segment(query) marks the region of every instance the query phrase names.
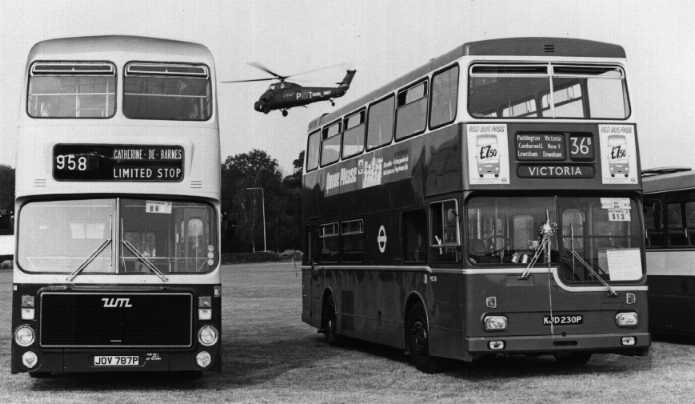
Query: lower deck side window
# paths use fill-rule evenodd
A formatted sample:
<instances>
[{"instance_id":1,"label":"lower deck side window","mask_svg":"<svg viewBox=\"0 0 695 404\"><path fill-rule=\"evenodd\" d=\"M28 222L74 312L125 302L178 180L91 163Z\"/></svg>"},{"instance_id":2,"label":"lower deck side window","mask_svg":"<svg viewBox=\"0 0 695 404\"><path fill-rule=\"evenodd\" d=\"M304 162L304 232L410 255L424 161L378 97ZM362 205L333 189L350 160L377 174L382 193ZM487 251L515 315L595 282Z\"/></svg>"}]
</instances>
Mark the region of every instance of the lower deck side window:
<instances>
[{"instance_id":1,"label":"lower deck side window","mask_svg":"<svg viewBox=\"0 0 695 404\"><path fill-rule=\"evenodd\" d=\"M328 261L337 261L340 253L340 244L338 227L338 223L334 222L335 223L324 224L320 226L319 233L319 243L320 251L319 256L321 260Z\"/></svg>"},{"instance_id":2,"label":"lower deck side window","mask_svg":"<svg viewBox=\"0 0 695 404\"><path fill-rule=\"evenodd\" d=\"M342 254L342 260L348 262L361 262L364 258L364 223L362 219L346 221L341 222Z\"/></svg>"}]
</instances>

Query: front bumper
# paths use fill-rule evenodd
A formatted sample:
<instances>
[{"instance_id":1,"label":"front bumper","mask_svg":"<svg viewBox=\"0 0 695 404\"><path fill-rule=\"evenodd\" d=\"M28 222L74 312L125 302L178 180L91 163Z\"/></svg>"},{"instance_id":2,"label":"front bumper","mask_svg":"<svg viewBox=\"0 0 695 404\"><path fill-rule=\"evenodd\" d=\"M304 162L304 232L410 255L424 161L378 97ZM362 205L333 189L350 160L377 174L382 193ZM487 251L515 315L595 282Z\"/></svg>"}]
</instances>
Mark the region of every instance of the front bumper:
<instances>
[{"instance_id":1,"label":"front bumper","mask_svg":"<svg viewBox=\"0 0 695 404\"><path fill-rule=\"evenodd\" d=\"M474 355L506 353L528 353L549 354L561 352L574 351L613 353L631 355L645 355L648 351L651 341L650 334L645 332L627 332L623 333L574 335L514 336L494 335L483 337L469 337L465 339L469 352ZM489 346L490 341L504 341L504 348L499 350L492 350ZM620 342L623 337L635 337L635 345L625 346Z\"/></svg>"},{"instance_id":2,"label":"front bumper","mask_svg":"<svg viewBox=\"0 0 695 404\"><path fill-rule=\"evenodd\" d=\"M38 356L38 363L34 368L28 369L19 363L13 364L12 373L25 372L32 372L58 374L67 373L120 372L177 372L214 370L218 372L221 368L219 349L217 345L206 349L202 349L183 351L164 351L155 349L147 350L72 349L45 349L33 350ZM95 366L94 361L94 356L139 356L138 366ZM203 350L207 351L212 356L212 362L205 368L199 367L196 362L196 354ZM23 352L36 347L25 348L17 355L18 359Z\"/></svg>"}]
</instances>

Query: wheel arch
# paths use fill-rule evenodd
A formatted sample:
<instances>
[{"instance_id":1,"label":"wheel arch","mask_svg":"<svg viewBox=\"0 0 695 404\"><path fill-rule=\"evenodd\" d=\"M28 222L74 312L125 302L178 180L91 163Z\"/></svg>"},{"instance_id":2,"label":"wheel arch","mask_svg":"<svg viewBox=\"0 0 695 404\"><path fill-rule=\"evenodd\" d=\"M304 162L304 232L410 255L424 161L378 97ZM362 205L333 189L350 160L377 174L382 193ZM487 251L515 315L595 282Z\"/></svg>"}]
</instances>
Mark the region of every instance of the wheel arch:
<instances>
[{"instance_id":1,"label":"wheel arch","mask_svg":"<svg viewBox=\"0 0 695 404\"><path fill-rule=\"evenodd\" d=\"M403 317L403 342L405 347L407 343L407 318L410 307L416 304L420 304L422 307L425 314L425 318L427 323L427 332L430 333L430 323L429 314L425 298L419 291L415 290L409 292L404 301L402 319Z\"/></svg>"}]
</instances>

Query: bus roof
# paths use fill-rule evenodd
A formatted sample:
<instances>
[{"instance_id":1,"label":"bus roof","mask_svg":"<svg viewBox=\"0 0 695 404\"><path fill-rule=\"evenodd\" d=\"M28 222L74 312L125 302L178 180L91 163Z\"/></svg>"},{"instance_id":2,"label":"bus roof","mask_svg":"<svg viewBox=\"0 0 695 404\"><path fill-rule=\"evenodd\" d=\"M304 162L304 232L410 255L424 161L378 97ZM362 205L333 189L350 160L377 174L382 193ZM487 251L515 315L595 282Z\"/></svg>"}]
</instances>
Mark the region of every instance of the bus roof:
<instances>
[{"instance_id":1,"label":"bus roof","mask_svg":"<svg viewBox=\"0 0 695 404\"><path fill-rule=\"evenodd\" d=\"M430 72L441 68L463 56L548 56L625 58L625 52L622 46L601 42L581 39L544 37L520 37L518 38L504 38L479 41L465 43L442 55L432 59L427 63L354 101L330 113L325 114L309 122L309 131L313 130L380 97L412 82Z\"/></svg>"},{"instance_id":2,"label":"bus roof","mask_svg":"<svg viewBox=\"0 0 695 404\"><path fill-rule=\"evenodd\" d=\"M208 48L201 44L174 40L138 36L116 35L108 35L106 36L94 36L59 38L42 41L35 44L30 51L28 57L28 61L41 60L106 60L113 61L115 55L120 54L126 55L131 60L196 62L212 64L212 55Z\"/></svg>"},{"instance_id":3,"label":"bus roof","mask_svg":"<svg viewBox=\"0 0 695 404\"><path fill-rule=\"evenodd\" d=\"M647 176L642 178L643 186L643 190L644 194L663 193L661 192L677 191L695 189L695 171L689 170L691 171L682 171L665 174Z\"/></svg>"}]
</instances>

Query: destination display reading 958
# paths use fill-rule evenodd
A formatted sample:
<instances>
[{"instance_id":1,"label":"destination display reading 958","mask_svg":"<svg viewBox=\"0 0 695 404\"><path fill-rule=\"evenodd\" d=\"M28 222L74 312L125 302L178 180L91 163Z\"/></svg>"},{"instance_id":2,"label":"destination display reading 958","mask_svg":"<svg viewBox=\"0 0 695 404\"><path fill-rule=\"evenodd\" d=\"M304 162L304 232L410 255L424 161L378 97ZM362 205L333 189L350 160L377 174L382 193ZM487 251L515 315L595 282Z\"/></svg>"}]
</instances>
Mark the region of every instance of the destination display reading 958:
<instances>
[{"instance_id":1,"label":"destination display reading 958","mask_svg":"<svg viewBox=\"0 0 695 404\"><path fill-rule=\"evenodd\" d=\"M175 182L183 179L183 171L184 151L182 146L170 145L100 145L78 144L59 144L54 146L53 153L53 175L55 180L86 181L136 181Z\"/></svg>"}]
</instances>

